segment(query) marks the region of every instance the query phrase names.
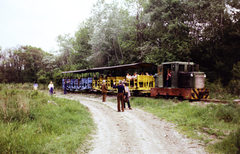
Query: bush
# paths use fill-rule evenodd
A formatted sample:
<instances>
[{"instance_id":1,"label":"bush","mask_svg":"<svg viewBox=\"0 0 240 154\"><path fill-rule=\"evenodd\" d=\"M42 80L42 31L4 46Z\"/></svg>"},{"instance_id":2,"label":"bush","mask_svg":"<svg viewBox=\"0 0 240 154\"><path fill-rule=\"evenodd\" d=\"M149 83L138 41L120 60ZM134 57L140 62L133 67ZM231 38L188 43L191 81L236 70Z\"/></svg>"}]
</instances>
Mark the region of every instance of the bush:
<instances>
[{"instance_id":1,"label":"bush","mask_svg":"<svg viewBox=\"0 0 240 154\"><path fill-rule=\"evenodd\" d=\"M23 84L22 85L22 89L26 90L33 89L33 84L29 83L25 83Z\"/></svg>"},{"instance_id":2,"label":"bush","mask_svg":"<svg viewBox=\"0 0 240 154\"><path fill-rule=\"evenodd\" d=\"M232 100L237 98L237 96L236 95L232 95L236 93L230 93L229 89L231 89L235 90L235 92L237 88L238 89L240 88L238 87L233 86L235 87L224 87L223 86L220 81L221 80L217 81L214 83L207 83L207 86L206 86L209 90L210 93L209 96L211 99L229 100Z\"/></svg>"},{"instance_id":3,"label":"bush","mask_svg":"<svg viewBox=\"0 0 240 154\"><path fill-rule=\"evenodd\" d=\"M240 80L234 80L234 79L230 81L228 87L227 86L228 93L230 93L236 95L240 95Z\"/></svg>"},{"instance_id":4,"label":"bush","mask_svg":"<svg viewBox=\"0 0 240 154\"><path fill-rule=\"evenodd\" d=\"M236 105L238 104L229 103L231 104L223 105L221 104L217 106L216 112L215 116L220 120L224 120L224 122L240 123L239 117L240 115L240 110L238 106Z\"/></svg>"},{"instance_id":5,"label":"bush","mask_svg":"<svg viewBox=\"0 0 240 154\"><path fill-rule=\"evenodd\" d=\"M48 80L47 79L45 76L40 76L38 79L38 83L45 84L46 84Z\"/></svg>"}]
</instances>

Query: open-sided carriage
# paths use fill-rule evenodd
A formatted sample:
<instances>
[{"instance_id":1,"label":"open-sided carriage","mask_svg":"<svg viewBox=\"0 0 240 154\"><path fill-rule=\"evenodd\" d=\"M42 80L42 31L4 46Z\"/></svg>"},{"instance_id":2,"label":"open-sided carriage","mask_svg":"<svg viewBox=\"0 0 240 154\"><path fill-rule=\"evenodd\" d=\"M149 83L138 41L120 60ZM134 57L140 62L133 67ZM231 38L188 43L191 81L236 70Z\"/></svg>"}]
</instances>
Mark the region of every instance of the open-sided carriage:
<instances>
[{"instance_id":1,"label":"open-sided carriage","mask_svg":"<svg viewBox=\"0 0 240 154\"><path fill-rule=\"evenodd\" d=\"M85 90L97 92L101 92L101 89L102 81L105 80L108 87L108 92L112 92L116 93L117 92L115 88L112 87L115 82L117 86L121 80L128 84L130 91L134 93L135 94L150 94L150 89L154 87L155 85L155 81L153 76L145 75L138 75L136 79L131 80L127 80L126 77L126 73L133 72L137 70L142 72L148 69L150 73L153 72L154 68L156 65L148 63L133 63L135 64L119 65L118 66L102 67L89 69L72 71L63 72L61 73L69 76L73 76L70 78L78 78L78 79L64 79L63 78L62 83L64 89L64 80L68 80L67 89L69 91L76 91ZM107 75L104 79L103 76L101 79L100 75L104 75L102 74ZM97 75L97 80L94 79L94 74ZM111 75L110 77L109 75L110 73ZM80 81L79 79L80 77L81 79Z\"/></svg>"}]
</instances>

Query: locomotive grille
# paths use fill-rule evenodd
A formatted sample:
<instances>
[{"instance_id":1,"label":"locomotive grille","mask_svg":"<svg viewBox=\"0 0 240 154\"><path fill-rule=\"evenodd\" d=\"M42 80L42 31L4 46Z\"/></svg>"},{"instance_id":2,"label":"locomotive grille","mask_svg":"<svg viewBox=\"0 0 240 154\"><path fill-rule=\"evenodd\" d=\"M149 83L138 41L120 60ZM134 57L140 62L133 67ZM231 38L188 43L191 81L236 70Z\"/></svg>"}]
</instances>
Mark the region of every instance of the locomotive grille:
<instances>
[{"instance_id":1,"label":"locomotive grille","mask_svg":"<svg viewBox=\"0 0 240 154\"><path fill-rule=\"evenodd\" d=\"M191 89L191 99L208 99L209 97L209 89L202 88L204 89Z\"/></svg>"}]
</instances>

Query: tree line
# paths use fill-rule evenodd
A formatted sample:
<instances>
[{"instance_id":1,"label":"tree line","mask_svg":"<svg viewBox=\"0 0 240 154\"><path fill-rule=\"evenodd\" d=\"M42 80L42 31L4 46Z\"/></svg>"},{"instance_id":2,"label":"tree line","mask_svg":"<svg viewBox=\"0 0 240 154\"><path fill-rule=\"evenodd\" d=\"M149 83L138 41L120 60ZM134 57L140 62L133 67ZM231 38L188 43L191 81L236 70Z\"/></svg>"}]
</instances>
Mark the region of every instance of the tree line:
<instances>
[{"instance_id":1,"label":"tree line","mask_svg":"<svg viewBox=\"0 0 240 154\"><path fill-rule=\"evenodd\" d=\"M57 38L60 54L56 55L50 54L38 48L27 46L16 47L1 52L1 67L0 82L31 82L36 81L43 83L57 78L61 78L60 72L63 71L124 64L139 62L148 62L158 64L169 61L186 61L190 60L200 65L200 70L206 72L208 81L213 82L217 81L221 83L225 86L234 86L239 85L240 69L240 30L240 2L237 0L136 0L128 0L114 1L109 3L104 0L99 0L93 5L90 17L80 24L74 36L70 36L70 34L60 35Z\"/></svg>"}]
</instances>

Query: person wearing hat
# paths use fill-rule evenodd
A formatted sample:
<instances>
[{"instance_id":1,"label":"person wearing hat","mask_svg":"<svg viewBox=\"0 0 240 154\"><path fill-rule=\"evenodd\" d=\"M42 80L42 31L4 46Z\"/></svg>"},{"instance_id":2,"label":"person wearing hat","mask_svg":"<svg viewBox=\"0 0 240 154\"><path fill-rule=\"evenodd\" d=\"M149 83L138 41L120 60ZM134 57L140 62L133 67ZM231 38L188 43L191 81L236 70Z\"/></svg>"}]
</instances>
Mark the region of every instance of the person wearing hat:
<instances>
[{"instance_id":1,"label":"person wearing hat","mask_svg":"<svg viewBox=\"0 0 240 154\"><path fill-rule=\"evenodd\" d=\"M120 109L120 105L123 113L124 111L124 100L123 95L125 92L124 86L121 84L123 84L122 81L119 81L119 85L117 86L116 87L115 82L114 82L113 88L117 88L118 89L117 98L117 106L118 112L122 111ZM121 101L121 105L120 103Z\"/></svg>"},{"instance_id":2,"label":"person wearing hat","mask_svg":"<svg viewBox=\"0 0 240 154\"><path fill-rule=\"evenodd\" d=\"M102 90L103 98L102 102L106 102L106 97L108 88L107 87L105 79L104 81L103 79L101 88Z\"/></svg>"}]
</instances>

